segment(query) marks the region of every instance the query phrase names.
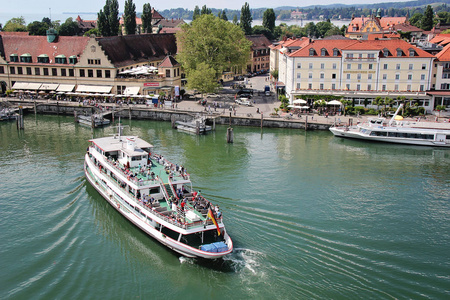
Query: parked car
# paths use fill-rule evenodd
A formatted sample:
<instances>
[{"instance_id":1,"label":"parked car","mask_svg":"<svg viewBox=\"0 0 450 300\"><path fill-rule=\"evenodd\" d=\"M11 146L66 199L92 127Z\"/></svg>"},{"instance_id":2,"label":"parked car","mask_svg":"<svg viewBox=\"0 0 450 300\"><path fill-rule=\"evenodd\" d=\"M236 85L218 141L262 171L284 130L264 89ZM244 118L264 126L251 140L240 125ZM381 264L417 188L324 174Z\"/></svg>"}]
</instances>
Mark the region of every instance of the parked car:
<instances>
[{"instance_id":1,"label":"parked car","mask_svg":"<svg viewBox=\"0 0 450 300\"><path fill-rule=\"evenodd\" d=\"M236 99L235 102L240 105L252 106L253 105L251 101L247 98L238 98L240 99Z\"/></svg>"},{"instance_id":2,"label":"parked car","mask_svg":"<svg viewBox=\"0 0 450 300\"><path fill-rule=\"evenodd\" d=\"M209 93L205 96L208 98L216 98L221 96L215 93Z\"/></svg>"},{"instance_id":3,"label":"parked car","mask_svg":"<svg viewBox=\"0 0 450 300\"><path fill-rule=\"evenodd\" d=\"M242 93L238 95L242 98L250 98L248 99L252 98L252 95L248 93Z\"/></svg>"}]
</instances>

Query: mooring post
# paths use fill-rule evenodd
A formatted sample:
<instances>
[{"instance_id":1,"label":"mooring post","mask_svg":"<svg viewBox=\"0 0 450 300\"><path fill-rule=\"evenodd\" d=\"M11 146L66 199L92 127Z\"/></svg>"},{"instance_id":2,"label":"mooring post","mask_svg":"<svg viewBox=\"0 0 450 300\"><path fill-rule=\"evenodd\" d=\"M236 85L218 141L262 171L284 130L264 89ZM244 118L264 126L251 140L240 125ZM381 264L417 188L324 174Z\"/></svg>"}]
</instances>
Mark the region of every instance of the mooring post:
<instances>
[{"instance_id":1,"label":"mooring post","mask_svg":"<svg viewBox=\"0 0 450 300\"><path fill-rule=\"evenodd\" d=\"M34 101L34 110L35 116L37 113L37 107L35 99Z\"/></svg>"},{"instance_id":2,"label":"mooring post","mask_svg":"<svg viewBox=\"0 0 450 300\"><path fill-rule=\"evenodd\" d=\"M305 132L307 130L308 126L308 117L306 114L305 119Z\"/></svg>"},{"instance_id":3,"label":"mooring post","mask_svg":"<svg viewBox=\"0 0 450 300\"><path fill-rule=\"evenodd\" d=\"M23 113L23 109L22 106L19 106L19 114L17 120L17 129L19 130L24 129Z\"/></svg>"},{"instance_id":4,"label":"mooring post","mask_svg":"<svg viewBox=\"0 0 450 300\"><path fill-rule=\"evenodd\" d=\"M171 118L171 126L174 130L176 128L175 123L175 117L172 113Z\"/></svg>"},{"instance_id":5,"label":"mooring post","mask_svg":"<svg viewBox=\"0 0 450 300\"><path fill-rule=\"evenodd\" d=\"M233 143L233 129L231 127L231 116L232 118L231 114L232 114L230 111L229 127L227 129L227 143Z\"/></svg>"},{"instance_id":6,"label":"mooring post","mask_svg":"<svg viewBox=\"0 0 450 300\"><path fill-rule=\"evenodd\" d=\"M129 107L129 118L131 121L131 107Z\"/></svg>"},{"instance_id":7,"label":"mooring post","mask_svg":"<svg viewBox=\"0 0 450 300\"><path fill-rule=\"evenodd\" d=\"M214 116L213 121L213 126L212 130L215 131L215 122L216 118Z\"/></svg>"},{"instance_id":8,"label":"mooring post","mask_svg":"<svg viewBox=\"0 0 450 300\"><path fill-rule=\"evenodd\" d=\"M199 135L200 133L200 121L197 120L196 123L196 134Z\"/></svg>"},{"instance_id":9,"label":"mooring post","mask_svg":"<svg viewBox=\"0 0 450 300\"><path fill-rule=\"evenodd\" d=\"M263 113L261 113L261 121L260 126L262 130L263 127Z\"/></svg>"},{"instance_id":10,"label":"mooring post","mask_svg":"<svg viewBox=\"0 0 450 300\"><path fill-rule=\"evenodd\" d=\"M75 124L78 120L77 119L77 112L78 111L74 110L74 118Z\"/></svg>"},{"instance_id":11,"label":"mooring post","mask_svg":"<svg viewBox=\"0 0 450 300\"><path fill-rule=\"evenodd\" d=\"M57 100L56 105L56 110L58 116L59 114L59 103Z\"/></svg>"}]
</instances>

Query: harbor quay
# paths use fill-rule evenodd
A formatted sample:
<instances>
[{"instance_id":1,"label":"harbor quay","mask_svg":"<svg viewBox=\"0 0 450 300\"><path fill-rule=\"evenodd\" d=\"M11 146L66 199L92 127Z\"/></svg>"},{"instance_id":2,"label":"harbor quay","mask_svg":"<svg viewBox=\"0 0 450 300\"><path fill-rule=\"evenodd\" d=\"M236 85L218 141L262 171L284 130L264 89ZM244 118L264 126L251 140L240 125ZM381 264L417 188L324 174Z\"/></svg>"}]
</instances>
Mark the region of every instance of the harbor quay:
<instances>
[{"instance_id":1,"label":"harbor quay","mask_svg":"<svg viewBox=\"0 0 450 300\"><path fill-rule=\"evenodd\" d=\"M274 128L285 128L313 130L328 130L334 123L344 125L364 122L372 116L346 116L340 115L330 116L320 115L314 112L294 114L290 113L282 113L274 114L274 108L280 105L279 101L264 103L258 101L251 106L237 105L233 101L211 100L209 105L201 105L195 100L183 100L168 106L155 107L154 105L138 104L97 103L93 105L87 104L87 102L61 101L42 99L6 98L0 98L1 105L13 108L23 107L25 112L42 114L81 115L88 115L101 112L108 118L112 119L119 118L124 118L140 120L175 121L182 121L187 122L199 117L206 118L209 124ZM446 120L436 121L435 116L430 116L426 119L419 120L414 118L404 120L414 122L417 127L437 128L450 129L450 123Z\"/></svg>"}]
</instances>

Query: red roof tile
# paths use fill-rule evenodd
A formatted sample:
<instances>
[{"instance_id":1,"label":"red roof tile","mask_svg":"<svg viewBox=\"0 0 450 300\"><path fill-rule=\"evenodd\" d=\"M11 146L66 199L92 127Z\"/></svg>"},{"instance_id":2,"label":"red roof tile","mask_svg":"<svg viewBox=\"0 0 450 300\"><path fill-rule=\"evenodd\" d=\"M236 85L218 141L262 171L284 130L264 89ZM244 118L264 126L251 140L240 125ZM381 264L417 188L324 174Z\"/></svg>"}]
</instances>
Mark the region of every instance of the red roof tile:
<instances>
[{"instance_id":1,"label":"red roof tile","mask_svg":"<svg viewBox=\"0 0 450 300\"><path fill-rule=\"evenodd\" d=\"M315 56L320 56L321 52L321 49L325 48L327 52L327 56L333 56L333 49L337 48L340 50L347 47L352 44L356 43L359 41L348 39L346 40L334 40L330 42L330 40L316 40L312 41L307 45L305 47L298 50L288 55L291 57L310 57L310 52L309 52L311 48L315 50ZM341 55L341 51L339 51L339 58Z\"/></svg>"},{"instance_id":2,"label":"red roof tile","mask_svg":"<svg viewBox=\"0 0 450 300\"><path fill-rule=\"evenodd\" d=\"M170 54L163 59L163 61L157 66L163 68L168 68L175 67L181 65L176 61L175 57L174 59Z\"/></svg>"},{"instance_id":3,"label":"red roof tile","mask_svg":"<svg viewBox=\"0 0 450 300\"><path fill-rule=\"evenodd\" d=\"M11 54L21 55L27 53L31 54L33 62L37 62L37 57L42 54L45 54L49 56L50 63L54 62L57 55L64 55L68 58L73 55L80 56L86 47L90 37L74 36L58 36L56 42L49 43L46 36L32 36L21 34L11 34L3 32L0 32L0 36L4 50L0 49L6 60L9 61Z\"/></svg>"},{"instance_id":4,"label":"red roof tile","mask_svg":"<svg viewBox=\"0 0 450 300\"><path fill-rule=\"evenodd\" d=\"M447 44L437 55L436 53L436 58L440 61L450 61L450 44Z\"/></svg>"}]
</instances>

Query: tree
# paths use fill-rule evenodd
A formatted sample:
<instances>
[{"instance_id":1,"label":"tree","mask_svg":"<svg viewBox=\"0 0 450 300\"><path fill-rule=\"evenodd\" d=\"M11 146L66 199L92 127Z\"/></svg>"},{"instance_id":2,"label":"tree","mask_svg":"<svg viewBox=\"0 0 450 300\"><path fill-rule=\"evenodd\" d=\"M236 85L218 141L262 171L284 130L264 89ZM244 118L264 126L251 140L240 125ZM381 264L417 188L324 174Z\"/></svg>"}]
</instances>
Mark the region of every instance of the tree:
<instances>
[{"instance_id":1,"label":"tree","mask_svg":"<svg viewBox=\"0 0 450 300\"><path fill-rule=\"evenodd\" d=\"M97 22L98 28L102 36L114 36L118 35L119 31L119 12L118 8L119 8L117 0L106 0L106 3L103 9L98 14L98 20Z\"/></svg>"},{"instance_id":2,"label":"tree","mask_svg":"<svg viewBox=\"0 0 450 300\"><path fill-rule=\"evenodd\" d=\"M422 25L421 29L428 31L432 29L434 24L434 21L433 16L434 18L433 10L431 6L432 5L428 5L426 9L422 18Z\"/></svg>"},{"instance_id":3,"label":"tree","mask_svg":"<svg viewBox=\"0 0 450 300\"><path fill-rule=\"evenodd\" d=\"M220 18L225 21L228 21L228 16L227 18L226 12L227 11L223 10Z\"/></svg>"},{"instance_id":4,"label":"tree","mask_svg":"<svg viewBox=\"0 0 450 300\"><path fill-rule=\"evenodd\" d=\"M267 29L272 33L274 32L275 24L275 20L276 18L274 10L271 8L266 10L265 9L263 16L263 24L262 22L263 27Z\"/></svg>"},{"instance_id":5,"label":"tree","mask_svg":"<svg viewBox=\"0 0 450 300\"><path fill-rule=\"evenodd\" d=\"M189 72L188 81L187 85L188 89L196 89L203 94L212 92L216 91L219 86L216 79L216 71L210 66L206 62L202 62L197 65L197 68Z\"/></svg>"},{"instance_id":6,"label":"tree","mask_svg":"<svg viewBox=\"0 0 450 300\"><path fill-rule=\"evenodd\" d=\"M177 57L189 77L192 71L197 70L199 64L203 63L207 64L209 68L213 68L215 72L214 78L216 81L223 71L235 67L242 68L246 66L250 52L251 42L246 39L241 29L237 26L227 21L222 20L211 14L207 14L199 17L189 24L184 24L181 29L176 35L178 44L182 50Z\"/></svg>"},{"instance_id":7,"label":"tree","mask_svg":"<svg viewBox=\"0 0 450 300\"><path fill-rule=\"evenodd\" d=\"M325 32L324 37L326 37L336 35L342 35L342 33L341 29L340 29L336 26L332 26L332 28Z\"/></svg>"},{"instance_id":8,"label":"tree","mask_svg":"<svg viewBox=\"0 0 450 300\"><path fill-rule=\"evenodd\" d=\"M25 20L23 16L17 18L13 18L7 21L3 28L3 31L8 32L25 32L27 31L27 27L25 25Z\"/></svg>"},{"instance_id":9,"label":"tree","mask_svg":"<svg viewBox=\"0 0 450 300\"><path fill-rule=\"evenodd\" d=\"M252 29L252 33L255 34L262 34L266 36L269 40L273 39L273 37L272 32L268 29L264 27L259 25L255 25Z\"/></svg>"},{"instance_id":10,"label":"tree","mask_svg":"<svg viewBox=\"0 0 450 300\"><path fill-rule=\"evenodd\" d=\"M142 24L142 31L145 33L152 33L152 18L151 7L149 3L147 3L143 5L143 12L141 16Z\"/></svg>"},{"instance_id":11,"label":"tree","mask_svg":"<svg viewBox=\"0 0 450 300\"><path fill-rule=\"evenodd\" d=\"M209 14L213 14L212 13L211 9L207 8L207 7L205 4L202 8L201 13L201 15Z\"/></svg>"},{"instance_id":12,"label":"tree","mask_svg":"<svg viewBox=\"0 0 450 300\"><path fill-rule=\"evenodd\" d=\"M419 28L421 28L422 18L422 14L418 13L415 13L415 14L411 16L409 20L410 24Z\"/></svg>"},{"instance_id":13,"label":"tree","mask_svg":"<svg viewBox=\"0 0 450 300\"><path fill-rule=\"evenodd\" d=\"M192 19L193 21L197 19L200 15L200 10L198 6L196 5L193 12L193 16Z\"/></svg>"},{"instance_id":14,"label":"tree","mask_svg":"<svg viewBox=\"0 0 450 300\"><path fill-rule=\"evenodd\" d=\"M136 24L136 9L135 5L132 0L126 0L125 3L124 13L123 17L124 21L124 25L126 34L135 34L137 25Z\"/></svg>"},{"instance_id":15,"label":"tree","mask_svg":"<svg viewBox=\"0 0 450 300\"><path fill-rule=\"evenodd\" d=\"M46 31L48 30L50 26L45 22L34 21L34 22L28 24L27 26L27 30L29 33L29 35L41 36L45 36L46 35Z\"/></svg>"},{"instance_id":16,"label":"tree","mask_svg":"<svg viewBox=\"0 0 450 300\"><path fill-rule=\"evenodd\" d=\"M90 29L86 32L85 32L83 36L91 37L89 36L93 35L98 37L101 36L100 31L99 32L98 28L92 28Z\"/></svg>"},{"instance_id":17,"label":"tree","mask_svg":"<svg viewBox=\"0 0 450 300\"><path fill-rule=\"evenodd\" d=\"M70 17L71 18L66 19L66 20L59 28L59 35L64 36L77 36L80 31L80 29L77 22L75 21Z\"/></svg>"},{"instance_id":18,"label":"tree","mask_svg":"<svg viewBox=\"0 0 450 300\"><path fill-rule=\"evenodd\" d=\"M239 25L238 19L236 13L233 17L233 19L232 23L235 25Z\"/></svg>"},{"instance_id":19,"label":"tree","mask_svg":"<svg viewBox=\"0 0 450 300\"><path fill-rule=\"evenodd\" d=\"M240 25L240 26L246 35L250 35L252 32L252 28L251 24L252 22L252 18L250 10L249 5L246 1L245 3L241 8Z\"/></svg>"},{"instance_id":20,"label":"tree","mask_svg":"<svg viewBox=\"0 0 450 300\"><path fill-rule=\"evenodd\" d=\"M326 32L332 29L333 25L329 22L321 21L323 22L318 22L315 26L317 30L317 36L315 37L319 37L321 38L325 36Z\"/></svg>"}]
</instances>

